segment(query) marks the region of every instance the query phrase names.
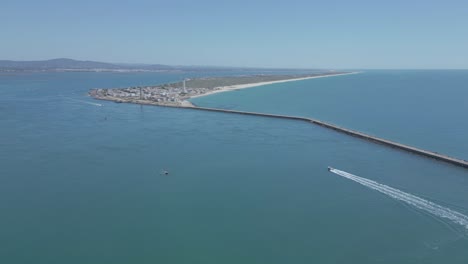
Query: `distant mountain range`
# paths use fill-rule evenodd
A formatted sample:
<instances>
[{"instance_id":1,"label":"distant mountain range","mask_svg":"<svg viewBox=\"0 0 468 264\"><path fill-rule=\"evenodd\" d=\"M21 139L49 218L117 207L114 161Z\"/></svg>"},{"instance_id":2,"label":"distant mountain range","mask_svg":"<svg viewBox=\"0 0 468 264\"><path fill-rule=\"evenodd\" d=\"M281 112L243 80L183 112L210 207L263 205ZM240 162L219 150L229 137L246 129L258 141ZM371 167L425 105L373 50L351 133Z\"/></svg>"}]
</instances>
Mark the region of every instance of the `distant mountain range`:
<instances>
[{"instance_id":1,"label":"distant mountain range","mask_svg":"<svg viewBox=\"0 0 468 264\"><path fill-rule=\"evenodd\" d=\"M0 60L0 71L160 71L175 70L178 68L172 66L157 64L124 64L108 63L92 61L82 61L64 58L58 58L60 59L55 59L39 61L22 61Z\"/></svg>"},{"instance_id":2,"label":"distant mountain range","mask_svg":"<svg viewBox=\"0 0 468 264\"><path fill-rule=\"evenodd\" d=\"M49 71L106 71L123 72L146 71L152 72L159 71L223 71L248 71L257 70L269 72L273 72L287 70L295 70L293 69L283 69L240 67L203 66L174 66L159 64L141 64L119 63L109 63L93 61L83 61L66 58L61 58L57 59L36 61L22 61L0 60L0 72L14 72ZM306 69L298 69L297 70L303 71ZM318 71L317 69L312 71Z\"/></svg>"}]
</instances>

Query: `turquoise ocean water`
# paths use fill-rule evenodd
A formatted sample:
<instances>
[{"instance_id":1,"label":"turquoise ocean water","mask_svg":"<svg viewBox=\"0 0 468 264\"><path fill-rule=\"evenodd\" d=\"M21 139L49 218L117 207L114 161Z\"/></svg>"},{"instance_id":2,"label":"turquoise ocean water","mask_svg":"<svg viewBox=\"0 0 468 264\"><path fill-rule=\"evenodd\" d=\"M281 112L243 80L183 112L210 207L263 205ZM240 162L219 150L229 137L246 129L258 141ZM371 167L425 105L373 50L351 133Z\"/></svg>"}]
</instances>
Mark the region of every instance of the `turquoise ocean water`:
<instances>
[{"instance_id":1,"label":"turquoise ocean water","mask_svg":"<svg viewBox=\"0 0 468 264\"><path fill-rule=\"evenodd\" d=\"M233 72L188 74L172 73L43 73L0 75L0 263L466 263L468 259L468 230L461 225L424 211L326 171L329 165L390 186L468 215L468 170L370 143L302 122L188 110L132 105L93 100L85 96L88 89L162 83L192 76L242 74ZM361 74L269 85L194 99L197 105L263 112L309 116L368 133L461 158L468 159L468 104L468 71L369 71ZM169 169L171 176L159 176L160 169Z\"/></svg>"}]
</instances>

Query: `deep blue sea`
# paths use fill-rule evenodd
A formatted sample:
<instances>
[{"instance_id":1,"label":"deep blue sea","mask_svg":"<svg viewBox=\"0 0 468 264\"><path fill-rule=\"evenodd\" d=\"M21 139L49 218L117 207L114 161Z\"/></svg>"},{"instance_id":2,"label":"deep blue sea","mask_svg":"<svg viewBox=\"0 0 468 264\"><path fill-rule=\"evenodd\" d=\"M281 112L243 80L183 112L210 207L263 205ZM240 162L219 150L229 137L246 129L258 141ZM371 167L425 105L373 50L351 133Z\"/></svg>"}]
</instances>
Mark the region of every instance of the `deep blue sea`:
<instances>
[{"instance_id":1,"label":"deep blue sea","mask_svg":"<svg viewBox=\"0 0 468 264\"><path fill-rule=\"evenodd\" d=\"M327 165L392 187L468 216L468 170L348 136L303 122L183 109L133 105L93 100L85 95L89 89L133 86L178 81L185 77L249 74L245 72L199 72L193 73L31 73L0 74L0 263L113 263L397 263L468 263L468 229L463 225L433 214L327 171ZM468 71L367 71L360 74L316 79L263 86L197 98L193 103L203 106L312 117L370 134L468 160ZM159 175L162 168L171 171L169 176Z\"/></svg>"}]
</instances>

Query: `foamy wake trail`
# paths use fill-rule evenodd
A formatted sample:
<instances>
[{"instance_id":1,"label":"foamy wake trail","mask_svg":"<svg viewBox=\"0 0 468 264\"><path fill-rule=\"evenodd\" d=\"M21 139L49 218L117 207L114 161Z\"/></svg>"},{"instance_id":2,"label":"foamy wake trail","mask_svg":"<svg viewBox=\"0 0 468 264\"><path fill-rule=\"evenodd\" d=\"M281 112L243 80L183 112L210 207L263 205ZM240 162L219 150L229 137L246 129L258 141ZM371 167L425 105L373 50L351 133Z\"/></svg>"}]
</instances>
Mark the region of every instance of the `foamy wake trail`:
<instances>
[{"instance_id":1,"label":"foamy wake trail","mask_svg":"<svg viewBox=\"0 0 468 264\"><path fill-rule=\"evenodd\" d=\"M73 99L71 98L65 97L66 99L77 102L87 104L101 107L102 105L102 104L90 102L82 100Z\"/></svg>"},{"instance_id":2,"label":"foamy wake trail","mask_svg":"<svg viewBox=\"0 0 468 264\"><path fill-rule=\"evenodd\" d=\"M416 196L374 181L351 174L344 171L339 170L335 169L330 169L330 172L334 173L338 175L356 182L367 187L380 192L395 199L402 201L421 210L428 212L434 215L439 217L448 219L457 224L462 225L466 229L468 229L468 216L432 202Z\"/></svg>"}]
</instances>

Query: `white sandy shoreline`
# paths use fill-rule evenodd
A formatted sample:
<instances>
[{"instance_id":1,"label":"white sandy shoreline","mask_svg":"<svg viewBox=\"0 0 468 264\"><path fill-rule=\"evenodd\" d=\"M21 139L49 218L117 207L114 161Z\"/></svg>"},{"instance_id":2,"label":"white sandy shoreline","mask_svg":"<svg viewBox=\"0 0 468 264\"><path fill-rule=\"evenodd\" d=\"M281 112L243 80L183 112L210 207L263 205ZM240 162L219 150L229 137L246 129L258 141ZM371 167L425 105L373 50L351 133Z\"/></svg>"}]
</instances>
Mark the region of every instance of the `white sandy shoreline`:
<instances>
[{"instance_id":1,"label":"white sandy shoreline","mask_svg":"<svg viewBox=\"0 0 468 264\"><path fill-rule=\"evenodd\" d=\"M233 85L229 86L215 87L219 89L218 90L214 90L206 93L204 94L192 96L187 100L184 100L183 104L188 105L192 105L188 100L195 98L210 95L217 93L226 92L235 90L248 88L266 85L280 83L296 81L311 79L319 78L332 77L346 75L357 74L362 72L351 72L349 73L344 73L327 75L315 76L298 78L282 80L263 82L245 84Z\"/></svg>"}]
</instances>

